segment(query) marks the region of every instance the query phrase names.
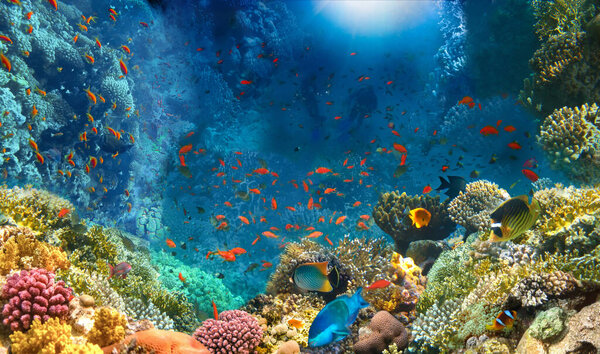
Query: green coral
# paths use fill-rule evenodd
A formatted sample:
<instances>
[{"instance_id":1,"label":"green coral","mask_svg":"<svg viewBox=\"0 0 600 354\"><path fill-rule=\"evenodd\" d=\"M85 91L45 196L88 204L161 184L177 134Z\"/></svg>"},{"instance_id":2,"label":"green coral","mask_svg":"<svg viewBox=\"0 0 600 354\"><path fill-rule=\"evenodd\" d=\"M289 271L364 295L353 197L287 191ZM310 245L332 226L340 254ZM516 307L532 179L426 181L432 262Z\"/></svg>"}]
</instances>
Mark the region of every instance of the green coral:
<instances>
[{"instance_id":1,"label":"green coral","mask_svg":"<svg viewBox=\"0 0 600 354\"><path fill-rule=\"evenodd\" d=\"M222 311L239 308L244 302L241 297L233 295L221 280L208 273L205 272L196 267L192 267L163 252L152 252L152 259L161 271L160 276L160 280L167 290L179 292L184 295L196 307L197 311L205 313L212 313L212 301L214 301L220 311ZM180 271L187 281L184 284L178 277ZM160 307L158 303L153 299L154 304L158 307Z\"/></svg>"},{"instance_id":2,"label":"green coral","mask_svg":"<svg viewBox=\"0 0 600 354\"><path fill-rule=\"evenodd\" d=\"M43 190L39 190L27 185L25 188L15 187L9 189L5 186L0 186L0 213L13 219L17 225L27 227L37 234L67 226L71 223L71 216L67 217L59 218L58 215L62 209L68 209L73 213L74 207L71 203L53 194Z\"/></svg>"},{"instance_id":3,"label":"green coral","mask_svg":"<svg viewBox=\"0 0 600 354\"><path fill-rule=\"evenodd\" d=\"M102 347L108 346L123 340L125 336L125 330L127 326L127 321L126 316L111 308L103 307L96 311L94 315L94 323L92 328L87 335L88 342L96 344Z\"/></svg>"},{"instance_id":4,"label":"green coral","mask_svg":"<svg viewBox=\"0 0 600 354\"><path fill-rule=\"evenodd\" d=\"M536 20L534 27L540 41L543 41L553 35L560 35L565 33L581 31L585 23L593 16L595 9L592 1L586 0L531 0L531 6L533 7Z\"/></svg>"},{"instance_id":5,"label":"green coral","mask_svg":"<svg viewBox=\"0 0 600 354\"><path fill-rule=\"evenodd\" d=\"M45 354L72 353L103 354L101 347L91 343L84 344L74 344L71 339L71 327L67 324L62 324L58 318L51 318L43 324L38 319L34 320L29 330L25 333L18 331L10 335L11 345L11 352L15 354L27 354L34 353Z\"/></svg>"},{"instance_id":6,"label":"green coral","mask_svg":"<svg viewBox=\"0 0 600 354\"><path fill-rule=\"evenodd\" d=\"M529 328L530 335L535 338L545 342L550 342L559 337L566 327L566 313L560 307L555 307L539 313Z\"/></svg>"}]
</instances>

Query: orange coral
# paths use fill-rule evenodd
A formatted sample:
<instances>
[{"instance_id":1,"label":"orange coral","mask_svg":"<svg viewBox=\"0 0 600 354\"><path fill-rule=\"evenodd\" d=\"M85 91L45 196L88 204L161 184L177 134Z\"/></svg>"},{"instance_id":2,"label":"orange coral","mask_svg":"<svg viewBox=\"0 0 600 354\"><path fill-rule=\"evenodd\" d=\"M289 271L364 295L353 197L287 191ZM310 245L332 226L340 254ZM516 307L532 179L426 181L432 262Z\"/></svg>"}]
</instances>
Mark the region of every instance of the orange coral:
<instances>
[{"instance_id":1,"label":"orange coral","mask_svg":"<svg viewBox=\"0 0 600 354\"><path fill-rule=\"evenodd\" d=\"M127 337L120 343L102 348L105 354L111 353L113 349L123 344L127 345L135 337L137 346L142 347L147 350L154 353L159 354L211 354L199 341L184 333L169 331L154 329L144 331L141 331Z\"/></svg>"}]
</instances>

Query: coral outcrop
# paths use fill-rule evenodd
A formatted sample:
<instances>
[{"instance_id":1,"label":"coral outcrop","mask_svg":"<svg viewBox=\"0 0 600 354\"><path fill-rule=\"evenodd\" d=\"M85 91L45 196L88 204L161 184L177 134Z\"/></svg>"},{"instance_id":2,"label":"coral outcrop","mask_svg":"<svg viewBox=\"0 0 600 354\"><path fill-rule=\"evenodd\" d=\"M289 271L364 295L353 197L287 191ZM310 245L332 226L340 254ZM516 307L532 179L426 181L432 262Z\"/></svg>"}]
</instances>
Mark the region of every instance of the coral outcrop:
<instances>
[{"instance_id":1,"label":"coral outcrop","mask_svg":"<svg viewBox=\"0 0 600 354\"><path fill-rule=\"evenodd\" d=\"M8 277L2 289L2 299L8 302L3 306L2 313L3 324L11 329L11 331L28 330L34 320L39 320L42 324L53 318L66 320L69 311L68 304L72 293L71 289L67 287L63 281L54 281L55 275L45 269L33 269L31 270L23 270Z\"/></svg>"},{"instance_id":2,"label":"coral outcrop","mask_svg":"<svg viewBox=\"0 0 600 354\"><path fill-rule=\"evenodd\" d=\"M504 201L511 198L507 191L501 188L496 184L486 180L480 180L466 184L466 189L450 202L448 206L448 212L452 220L458 224L466 228L467 233L488 230L491 224L490 214Z\"/></svg>"},{"instance_id":3,"label":"coral outcrop","mask_svg":"<svg viewBox=\"0 0 600 354\"><path fill-rule=\"evenodd\" d=\"M87 335L88 342L96 344L102 347L108 346L123 340L125 336L125 330L127 326L127 322L126 317L114 309L103 307L96 311L94 317L94 323L92 328Z\"/></svg>"},{"instance_id":4,"label":"coral outcrop","mask_svg":"<svg viewBox=\"0 0 600 354\"><path fill-rule=\"evenodd\" d=\"M366 330L361 334L359 330L359 341L353 345L355 353L360 354L380 353L394 343L398 349L404 349L408 343L408 333L400 321L388 312L384 311L380 311L372 318Z\"/></svg>"},{"instance_id":5,"label":"coral outcrop","mask_svg":"<svg viewBox=\"0 0 600 354\"><path fill-rule=\"evenodd\" d=\"M409 196L405 193L400 194L396 191L382 194L372 213L375 221L381 229L393 238L396 248L398 252L404 253L411 241L426 239L434 240L443 239L453 231L455 227L446 210L446 203L440 203L440 196L432 197L427 195L413 196ZM409 211L416 208L423 208L429 211L431 216L428 226L417 228L413 224L408 215Z\"/></svg>"},{"instance_id":6,"label":"coral outcrop","mask_svg":"<svg viewBox=\"0 0 600 354\"><path fill-rule=\"evenodd\" d=\"M240 353L250 353L260 342L263 335L263 330L256 319L246 312L238 310L230 310L219 313L219 320L207 319L203 323L194 333L194 337L207 347L214 353L229 353L233 352Z\"/></svg>"}]
</instances>

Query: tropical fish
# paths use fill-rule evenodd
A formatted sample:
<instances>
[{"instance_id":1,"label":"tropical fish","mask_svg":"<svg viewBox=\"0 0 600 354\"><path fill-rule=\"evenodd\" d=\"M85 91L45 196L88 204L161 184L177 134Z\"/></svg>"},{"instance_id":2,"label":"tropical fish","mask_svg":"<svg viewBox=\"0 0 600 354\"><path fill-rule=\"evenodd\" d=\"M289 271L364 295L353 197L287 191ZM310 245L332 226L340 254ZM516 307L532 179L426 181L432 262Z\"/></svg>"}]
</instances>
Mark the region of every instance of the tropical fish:
<instances>
[{"instance_id":1,"label":"tropical fish","mask_svg":"<svg viewBox=\"0 0 600 354\"><path fill-rule=\"evenodd\" d=\"M290 319L289 321L288 319L288 324L293 327L297 329L303 328L304 324L302 321L295 319Z\"/></svg>"},{"instance_id":2,"label":"tropical fish","mask_svg":"<svg viewBox=\"0 0 600 354\"><path fill-rule=\"evenodd\" d=\"M361 297L362 288L358 288L355 294L351 298L347 295L342 295L326 305L317 315L310 326L308 340L309 347L317 347L327 345L342 340L350 334L350 327L357 318L359 310L370 305Z\"/></svg>"},{"instance_id":3,"label":"tropical fish","mask_svg":"<svg viewBox=\"0 0 600 354\"><path fill-rule=\"evenodd\" d=\"M120 277L123 279L125 279L132 268L130 264L126 262L122 262L117 265L113 267L110 263L106 263L108 264L110 270L110 274L108 279L111 279L113 276Z\"/></svg>"},{"instance_id":4,"label":"tropical fish","mask_svg":"<svg viewBox=\"0 0 600 354\"><path fill-rule=\"evenodd\" d=\"M522 169L522 174L526 176L530 181L535 182L539 179L539 177L534 171L527 169Z\"/></svg>"},{"instance_id":5,"label":"tropical fish","mask_svg":"<svg viewBox=\"0 0 600 354\"><path fill-rule=\"evenodd\" d=\"M506 328L508 330L512 329L516 316L516 312L511 310L504 310L497 316L492 325L486 325L486 329L492 331L500 331Z\"/></svg>"},{"instance_id":6,"label":"tropical fish","mask_svg":"<svg viewBox=\"0 0 600 354\"><path fill-rule=\"evenodd\" d=\"M58 214L58 217L61 218L62 218L68 214L69 214L70 210L66 208L62 208Z\"/></svg>"},{"instance_id":7,"label":"tropical fish","mask_svg":"<svg viewBox=\"0 0 600 354\"><path fill-rule=\"evenodd\" d=\"M540 213L540 206L537 200L533 197L531 204L528 204L528 199L527 195L522 195L510 199L504 202L490 215L492 220L492 229L489 240L493 242L506 241L510 240L522 234L534 225Z\"/></svg>"},{"instance_id":8,"label":"tropical fish","mask_svg":"<svg viewBox=\"0 0 600 354\"><path fill-rule=\"evenodd\" d=\"M167 246L170 248L175 248L176 246L175 242L172 240L168 238L167 237L166 242Z\"/></svg>"},{"instance_id":9,"label":"tropical fish","mask_svg":"<svg viewBox=\"0 0 600 354\"><path fill-rule=\"evenodd\" d=\"M185 285L186 281L186 278L184 277L183 276L181 272L180 271L178 277Z\"/></svg>"},{"instance_id":10,"label":"tropical fish","mask_svg":"<svg viewBox=\"0 0 600 354\"><path fill-rule=\"evenodd\" d=\"M329 279L334 280L334 284L337 286L339 279L339 274L336 267L333 267L332 271L328 275L328 262L319 262L317 263L304 263L297 266L293 274L293 282L301 289L309 291L330 292L334 289Z\"/></svg>"},{"instance_id":11,"label":"tropical fish","mask_svg":"<svg viewBox=\"0 0 600 354\"><path fill-rule=\"evenodd\" d=\"M487 126L486 126L480 130L480 133L485 136L492 135L498 135L499 133L499 132L496 127L494 127L489 125Z\"/></svg>"},{"instance_id":12,"label":"tropical fish","mask_svg":"<svg viewBox=\"0 0 600 354\"><path fill-rule=\"evenodd\" d=\"M431 213L427 210L423 208L417 208L410 210L409 215L410 219L414 222L411 224L417 228L420 228L428 225L431 219Z\"/></svg>"},{"instance_id":13,"label":"tropical fish","mask_svg":"<svg viewBox=\"0 0 600 354\"><path fill-rule=\"evenodd\" d=\"M440 182L441 182L440 186L436 190L438 191L446 189L445 194L451 199L459 195L460 192L465 190L467 182L463 177L457 176L448 176L448 180L445 180L443 177L439 176Z\"/></svg>"},{"instance_id":14,"label":"tropical fish","mask_svg":"<svg viewBox=\"0 0 600 354\"><path fill-rule=\"evenodd\" d=\"M377 289L384 288L390 285L392 283L384 279L381 279L376 281L368 287L364 289L367 290L372 290Z\"/></svg>"}]
</instances>

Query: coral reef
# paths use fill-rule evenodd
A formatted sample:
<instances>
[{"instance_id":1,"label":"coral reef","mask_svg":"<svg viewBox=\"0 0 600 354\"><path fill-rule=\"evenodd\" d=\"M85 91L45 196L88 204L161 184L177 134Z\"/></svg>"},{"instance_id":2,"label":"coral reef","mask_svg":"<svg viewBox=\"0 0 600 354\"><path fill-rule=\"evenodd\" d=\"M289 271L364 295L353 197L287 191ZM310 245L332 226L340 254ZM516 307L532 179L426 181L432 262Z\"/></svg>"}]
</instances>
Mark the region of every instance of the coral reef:
<instances>
[{"instance_id":1,"label":"coral reef","mask_svg":"<svg viewBox=\"0 0 600 354\"><path fill-rule=\"evenodd\" d=\"M564 310L559 307L553 307L551 309L538 313L535 319L531 324L528 331L532 337L545 342L551 342L560 337L563 332L566 328L566 314Z\"/></svg>"},{"instance_id":2,"label":"coral reef","mask_svg":"<svg viewBox=\"0 0 600 354\"><path fill-rule=\"evenodd\" d=\"M88 342L96 344L103 347L116 343L124 339L125 335L125 330L127 326L127 322L126 317L114 309L103 307L96 311L94 315L94 323L92 328L87 335Z\"/></svg>"},{"instance_id":3,"label":"coral reef","mask_svg":"<svg viewBox=\"0 0 600 354\"><path fill-rule=\"evenodd\" d=\"M219 313L219 320L207 319L203 323L194 333L194 337L208 348L214 353L228 353L232 352L241 353L250 353L260 342L263 335L263 330L256 319L246 312L238 310L230 310Z\"/></svg>"},{"instance_id":4,"label":"coral reef","mask_svg":"<svg viewBox=\"0 0 600 354\"><path fill-rule=\"evenodd\" d=\"M356 354L375 353L380 353L393 343L400 349L404 349L408 343L408 333L402 324L392 315L388 312L384 311L380 311L372 318L366 330L361 334L359 330L359 341L354 344L354 350Z\"/></svg>"},{"instance_id":5,"label":"coral reef","mask_svg":"<svg viewBox=\"0 0 600 354\"><path fill-rule=\"evenodd\" d=\"M375 221L380 228L394 239L395 245L398 252L404 253L410 242L415 240L430 239L435 240L444 238L454 231L455 225L450 219L447 211L445 203L440 203L440 196L432 197L427 195L415 196L409 196L405 193L400 194L396 191L394 192L384 193L380 196L379 200L372 213ZM431 213L431 219L427 227L416 228L408 216L407 210L411 210L417 208L423 208L427 210Z\"/></svg>"},{"instance_id":6,"label":"coral reef","mask_svg":"<svg viewBox=\"0 0 600 354\"><path fill-rule=\"evenodd\" d=\"M569 319L567 324L568 332L559 342L551 345L548 349L550 353L597 352L600 348L600 302L596 302L583 308Z\"/></svg>"},{"instance_id":7,"label":"coral reef","mask_svg":"<svg viewBox=\"0 0 600 354\"><path fill-rule=\"evenodd\" d=\"M103 354L101 347L91 343L83 344L74 344L71 339L71 327L67 324L62 324L58 318L52 318L43 324L39 320L35 320L32 324L30 329L26 333L18 331L10 335L12 353L19 354L42 353L56 354L61 353L78 353Z\"/></svg>"},{"instance_id":8,"label":"coral reef","mask_svg":"<svg viewBox=\"0 0 600 354\"><path fill-rule=\"evenodd\" d=\"M174 326L173 320L154 306L153 302L144 303L141 299L133 298L125 298L126 309L126 313L132 318L137 321L138 320L147 319L157 328L163 330L172 330Z\"/></svg>"},{"instance_id":9,"label":"coral reef","mask_svg":"<svg viewBox=\"0 0 600 354\"><path fill-rule=\"evenodd\" d=\"M483 231L489 229L491 222L490 215L499 204L511 197L506 190L499 188L497 184L484 180L480 180L466 184L466 190L461 193L448 204L448 212L451 219L458 224L466 228L468 234L477 231Z\"/></svg>"},{"instance_id":10,"label":"coral reef","mask_svg":"<svg viewBox=\"0 0 600 354\"><path fill-rule=\"evenodd\" d=\"M459 320L456 315L460 310L460 303L456 300L448 300L441 304L436 303L429 307L426 313L419 317L412 326L412 334L415 340L409 344L409 348L416 351L423 350L427 348L438 348L441 350L447 350L451 344L456 333L458 326Z\"/></svg>"},{"instance_id":11,"label":"coral reef","mask_svg":"<svg viewBox=\"0 0 600 354\"><path fill-rule=\"evenodd\" d=\"M533 274L520 280L514 287L511 292L507 301L510 304L518 304L525 307L533 307L541 305L547 302L550 298L559 297L565 297L577 291L581 286L575 278L570 274L559 271L555 271L551 273Z\"/></svg>"},{"instance_id":12,"label":"coral reef","mask_svg":"<svg viewBox=\"0 0 600 354\"><path fill-rule=\"evenodd\" d=\"M59 248L38 240L31 230L23 227L4 226L0 226L2 237L5 241L1 247L2 251L0 254L0 274L5 275L14 270L20 269L43 268L52 271L69 268L70 263L65 252L60 250Z\"/></svg>"},{"instance_id":13,"label":"coral reef","mask_svg":"<svg viewBox=\"0 0 600 354\"><path fill-rule=\"evenodd\" d=\"M32 321L38 320L42 323L46 322L51 318L66 319L68 314L68 303L72 293L71 289L66 287L63 281L54 282L55 275L45 269L34 269L30 270L23 270L8 277L2 289L2 299L9 302L3 306L2 312L3 324L9 327L11 331L26 330L30 328Z\"/></svg>"},{"instance_id":14,"label":"coral reef","mask_svg":"<svg viewBox=\"0 0 600 354\"><path fill-rule=\"evenodd\" d=\"M600 146L599 139L600 131L597 125L598 117L598 107L595 103L591 105L585 104L579 107L564 107L557 109L545 118L538 137L538 141L546 152L553 167L566 172L572 179L587 183L595 183L599 181L600 175L597 171L599 166Z\"/></svg>"}]
</instances>

